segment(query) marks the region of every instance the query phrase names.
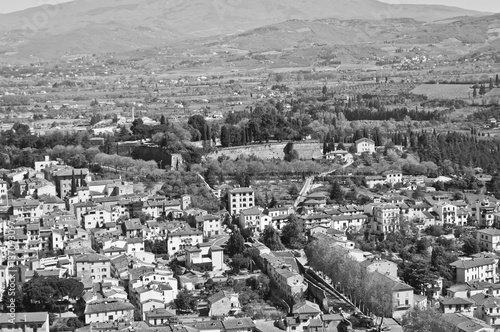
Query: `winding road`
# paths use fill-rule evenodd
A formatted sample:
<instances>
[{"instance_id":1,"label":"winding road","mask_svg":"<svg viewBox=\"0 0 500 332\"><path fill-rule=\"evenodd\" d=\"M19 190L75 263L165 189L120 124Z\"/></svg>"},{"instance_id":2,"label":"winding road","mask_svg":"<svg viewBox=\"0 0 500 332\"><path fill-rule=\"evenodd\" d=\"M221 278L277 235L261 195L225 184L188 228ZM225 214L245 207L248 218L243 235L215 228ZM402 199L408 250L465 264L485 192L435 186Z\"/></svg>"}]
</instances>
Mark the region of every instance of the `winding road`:
<instances>
[{"instance_id":1,"label":"winding road","mask_svg":"<svg viewBox=\"0 0 500 332\"><path fill-rule=\"evenodd\" d=\"M311 177L307 177L301 190L297 198L294 203L294 208L297 208L299 204L303 201L304 201L312 187L315 176L309 176ZM318 175L320 177L324 177L337 171L339 169L334 169L329 171L322 173ZM340 169L344 169L350 166L353 162L351 161L341 167Z\"/></svg>"}]
</instances>

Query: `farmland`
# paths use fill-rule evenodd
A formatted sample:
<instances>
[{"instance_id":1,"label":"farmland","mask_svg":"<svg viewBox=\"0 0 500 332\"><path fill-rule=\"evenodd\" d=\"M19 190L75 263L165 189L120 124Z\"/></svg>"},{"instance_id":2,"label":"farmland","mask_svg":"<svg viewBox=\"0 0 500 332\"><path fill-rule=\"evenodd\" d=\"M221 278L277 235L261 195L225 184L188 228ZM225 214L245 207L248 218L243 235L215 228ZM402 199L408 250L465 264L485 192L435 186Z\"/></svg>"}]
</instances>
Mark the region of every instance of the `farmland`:
<instances>
[{"instance_id":1,"label":"farmland","mask_svg":"<svg viewBox=\"0 0 500 332\"><path fill-rule=\"evenodd\" d=\"M470 85L466 84L421 84L414 89L410 92L417 95L423 95L431 99L446 99L450 100L455 99L468 99L472 98L473 90Z\"/></svg>"}]
</instances>

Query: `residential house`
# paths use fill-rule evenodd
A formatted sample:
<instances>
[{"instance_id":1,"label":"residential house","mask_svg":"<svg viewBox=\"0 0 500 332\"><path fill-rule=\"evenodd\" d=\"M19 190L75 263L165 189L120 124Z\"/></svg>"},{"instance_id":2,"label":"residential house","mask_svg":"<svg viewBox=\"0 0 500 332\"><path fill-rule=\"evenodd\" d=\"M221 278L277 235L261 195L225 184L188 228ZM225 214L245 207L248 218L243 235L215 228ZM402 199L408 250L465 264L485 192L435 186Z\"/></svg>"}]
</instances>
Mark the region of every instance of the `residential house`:
<instances>
[{"instance_id":1,"label":"residential house","mask_svg":"<svg viewBox=\"0 0 500 332\"><path fill-rule=\"evenodd\" d=\"M57 211L64 211L66 206L66 204L63 200L56 196L42 195L43 196L38 196L38 199L40 203L40 206L42 210L42 216L44 216L50 213Z\"/></svg>"},{"instance_id":2,"label":"residential house","mask_svg":"<svg viewBox=\"0 0 500 332\"><path fill-rule=\"evenodd\" d=\"M313 193L308 195L302 204L303 208L314 209L320 209L325 207L327 202L326 196L324 194L320 193Z\"/></svg>"},{"instance_id":3,"label":"residential house","mask_svg":"<svg viewBox=\"0 0 500 332\"><path fill-rule=\"evenodd\" d=\"M493 284L490 283L474 281L469 283L461 284L457 284L453 285L446 289L446 297L454 297L469 298L474 295L487 292L488 288Z\"/></svg>"},{"instance_id":4,"label":"residential house","mask_svg":"<svg viewBox=\"0 0 500 332\"><path fill-rule=\"evenodd\" d=\"M221 218L223 218L219 215L203 215L202 217L201 215L202 221L202 225L201 230L203 231L203 235L205 238L209 238L215 236L217 236L221 234L221 225L222 223Z\"/></svg>"},{"instance_id":5,"label":"residential house","mask_svg":"<svg viewBox=\"0 0 500 332\"><path fill-rule=\"evenodd\" d=\"M202 321L187 323L182 324L184 325L190 329L197 332L224 332L224 327L221 320L209 320L205 321Z\"/></svg>"},{"instance_id":6,"label":"residential house","mask_svg":"<svg viewBox=\"0 0 500 332\"><path fill-rule=\"evenodd\" d=\"M166 309L162 308L157 308L144 313L145 318L144 321L150 326L163 326L167 325L174 319L176 319L176 314Z\"/></svg>"},{"instance_id":7,"label":"residential house","mask_svg":"<svg viewBox=\"0 0 500 332\"><path fill-rule=\"evenodd\" d=\"M482 227L493 227L495 223L495 215L498 211L498 207L495 203L488 201L477 202L474 212L473 210L473 217L475 217L477 226Z\"/></svg>"},{"instance_id":8,"label":"residential house","mask_svg":"<svg viewBox=\"0 0 500 332\"><path fill-rule=\"evenodd\" d=\"M383 204L373 207L373 219L371 227L371 232L378 234L385 234L399 229L400 219L400 208L395 205L391 204Z\"/></svg>"},{"instance_id":9,"label":"residential house","mask_svg":"<svg viewBox=\"0 0 500 332\"><path fill-rule=\"evenodd\" d=\"M292 206L284 206L282 207L269 208L264 211L264 213L265 213L271 217L285 216L288 217L289 215L294 213L294 210Z\"/></svg>"},{"instance_id":10,"label":"residential house","mask_svg":"<svg viewBox=\"0 0 500 332\"><path fill-rule=\"evenodd\" d=\"M74 257L74 266L75 268L74 273L77 277L81 277L90 271L90 277L94 283L99 282L106 278L111 278L111 265L110 258L106 256L98 254L94 254L88 253L89 254L84 254Z\"/></svg>"},{"instance_id":11,"label":"residential house","mask_svg":"<svg viewBox=\"0 0 500 332\"><path fill-rule=\"evenodd\" d=\"M398 183L402 183L403 181L403 175L401 171L389 171L384 173L386 183L391 185L392 186L393 186Z\"/></svg>"},{"instance_id":12,"label":"residential house","mask_svg":"<svg viewBox=\"0 0 500 332\"><path fill-rule=\"evenodd\" d=\"M417 212L413 213L413 218L412 220L414 224L420 231L424 231L427 228L431 226L435 226L439 224L436 220L436 216L432 213L427 211L421 212Z\"/></svg>"},{"instance_id":13,"label":"residential house","mask_svg":"<svg viewBox=\"0 0 500 332\"><path fill-rule=\"evenodd\" d=\"M44 179L32 178L24 179L20 181L14 183L12 187L13 194L17 197L23 198L28 196L30 197L37 198L44 195L56 196L56 189L55 185L48 181Z\"/></svg>"},{"instance_id":14,"label":"residential house","mask_svg":"<svg viewBox=\"0 0 500 332\"><path fill-rule=\"evenodd\" d=\"M334 160L334 161L342 163L343 162L347 162L353 158L351 154L347 151L343 150L335 150L324 154L324 158L327 160Z\"/></svg>"},{"instance_id":15,"label":"residential house","mask_svg":"<svg viewBox=\"0 0 500 332\"><path fill-rule=\"evenodd\" d=\"M376 186L379 185L383 186L386 182L386 178L382 176L374 175L376 176L366 176L364 180L367 188L372 189Z\"/></svg>"},{"instance_id":16,"label":"residential house","mask_svg":"<svg viewBox=\"0 0 500 332\"><path fill-rule=\"evenodd\" d=\"M227 319L222 322L225 332L253 332L255 329L255 325L251 318L247 317L242 317L244 318Z\"/></svg>"},{"instance_id":17,"label":"residential house","mask_svg":"<svg viewBox=\"0 0 500 332\"><path fill-rule=\"evenodd\" d=\"M241 229L247 228L257 232L262 232L266 226L271 225L272 217L263 213L263 209L256 207L252 207L252 208L240 210L239 219L239 225Z\"/></svg>"},{"instance_id":18,"label":"residential house","mask_svg":"<svg viewBox=\"0 0 500 332\"><path fill-rule=\"evenodd\" d=\"M130 238L138 237L142 237L142 233L143 227L141 224L139 219L131 219L125 221L122 226L124 234L125 237Z\"/></svg>"},{"instance_id":19,"label":"residential house","mask_svg":"<svg viewBox=\"0 0 500 332\"><path fill-rule=\"evenodd\" d=\"M387 275L397 278L398 268L397 264L391 261L386 260L379 257L373 257L375 258L368 259L360 263L364 267L366 268L367 272L371 273L376 271L382 274Z\"/></svg>"},{"instance_id":20,"label":"residential house","mask_svg":"<svg viewBox=\"0 0 500 332\"><path fill-rule=\"evenodd\" d=\"M331 217L329 214L323 213L313 213L302 216L298 219L298 221L301 227L304 231L310 229L314 227L321 226L329 228L333 227L332 226L332 222Z\"/></svg>"},{"instance_id":21,"label":"residential house","mask_svg":"<svg viewBox=\"0 0 500 332\"><path fill-rule=\"evenodd\" d=\"M5 181L0 179L0 201L1 203L3 199L7 197L6 196L8 191L8 183Z\"/></svg>"},{"instance_id":22,"label":"residential house","mask_svg":"<svg viewBox=\"0 0 500 332\"><path fill-rule=\"evenodd\" d=\"M473 258L471 259L461 259L454 262L449 265L456 269L456 283L463 283L473 281L483 281L495 283L498 281L498 260L491 258Z\"/></svg>"},{"instance_id":23,"label":"residential house","mask_svg":"<svg viewBox=\"0 0 500 332\"><path fill-rule=\"evenodd\" d=\"M484 322L474 317L470 317L461 313L447 313L440 316L443 320L449 323L453 326L453 331L462 332L494 332L495 329Z\"/></svg>"},{"instance_id":24,"label":"residential house","mask_svg":"<svg viewBox=\"0 0 500 332\"><path fill-rule=\"evenodd\" d=\"M359 156L363 153L370 153L370 154L375 152L375 143L373 140L366 138L362 138L354 142L356 148L356 152Z\"/></svg>"},{"instance_id":25,"label":"residential house","mask_svg":"<svg viewBox=\"0 0 500 332\"><path fill-rule=\"evenodd\" d=\"M274 254L262 254L261 257L264 263L264 267L271 280L277 285L277 289L282 295L284 300L290 303L294 301L294 296L300 296L307 290L307 286L302 275L293 269L291 265L286 262L283 258L275 256Z\"/></svg>"},{"instance_id":26,"label":"residential house","mask_svg":"<svg viewBox=\"0 0 500 332\"><path fill-rule=\"evenodd\" d=\"M457 216L457 206L445 201L441 201L436 203L433 208L434 210L437 214L439 218L440 224L451 224L455 225L456 224Z\"/></svg>"},{"instance_id":27,"label":"residential house","mask_svg":"<svg viewBox=\"0 0 500 332\"><path fill-rule=\"evenodd\" d=\"M168 254L172 255L180 251L190 247L195 246L198 244L203 243L203 232L196 230L188 229L180 229L176 231L169 232L167 236L167 242Z\"/></svg>"},{"instance_id":28,"label":"residential house","mask_svg":"<svg viewBox=\"0 0 500 332\"><path fill-rule=\"evenodd\" d=\"M231 300L224 292L225 291L221 291L207 298L209 312L208 314L210 317L217 316L221 317L229 314L229 312L233 309L232 305Z\"/></svg>"},{"instance_id":29,"label":"residential house","mask_svg":"<svg viewBox=\"0 0 500 332\"><path fill-rule=\"evenodd\" d=\"M363 214L355 214L351 215L347 215L331 216L331 226L333 229L345 231L345 230L356 231L361 231L368 222L368 216Z\"/></svg>"},{"instance_id":30,"label":"residential house","mask_svg":"<svg viewBox=\"0 0 500 332\"><path fill-rule=\"evenodd\" d=\"M223 249L221 247L209 244L210 243L200 243L195 246L185 249L186 253L186 267L189 269L195 267L195 266L203 270L209 271L218 270L222 270L224 267L224 258Z\"/></svg>"},{"instance_id":31,"label":"residential house","mask_svg":"<svg viewBox=\"0 0 500 332\"><path fill-rule=\"evenodd\" d=\"M126 301L107 299L99 302L95 302L87 303L84 314L85 318L85 324L98 323L113 321L126 320L133 321L134 317L134 311L135 307L130 303Z\"/></svg>"},{"instance_id":32,"label":"residential house","mask_svg":"<svg viewBox=\"0 0 500 332\"><path fill-rule=\"evenodd\" d=\"M75 169L71 167L59 167L50 167L43 170L45 174L45 178L55 184L57 193L60 198L66 197L68 195L72 193L72 190L86 185L87 183L91 181L91 176L89 170L85 168L81 169ZM73 189L73 183L75 188Z\"/></svg>"},{"instance_id":33,"label":"residential house","mask_svg":"<svg viewBox=\"0 0 500 332\"><path fill-rule=\"evenodd\" d=\"M284 319L284 327L286 332L300 331L319 332L323 331L322 327L321 316L320 317L321 311L318 305L314 303L310 302L306 300L302 300L295 303L291 309L291 314ZM320 327L319 331L315 329Z\"/></svg>"},{"instance_id":34,"label":"residential house","mask_svg":"<svg viewBox=\"0 0 500 332\"><path fill-rule=\"evenodd\" d=\"M97 207L97 204L89 201L90 202L85 202L75 203L72 207L72 208L77 220L80 221L82 220L82 216L87 212Z\"/></svg>"},{"instance_id":35,"label":"residential house","mask_svg":"<svg viewBox=\"0 0 500 332\"><path fill-rule=\"evenodd\" d=\"M500 250L500 230L495 228L488 228L482 229L477 230L476 234L476 238L480 246L481 250L486 251L493 251Z\"/></svg>"},{"instance_id":36,"label":"residential house","mask_svg":"<svg viewBox=\"0 0 500 332\"><path fill-rule=\"evenodd\" d=\"M500 328L500 298L493 296L489 294L481 294L483 293L472 296L471 298L475 303L474 317L475 317L484 321L489 325L496 328Z\"/></svg>"},{"instance_id":37,"label":"residential house","mask_svg":"<svg viewBox=\"0 0 500 332\"><path fill-rule=\"evenodd\" d=\"M474 301L467 298L457 297L448 297L440 299L440 310L444 313L462 313L468 316L473 316L474 310L476 304Z\"/></svg>"},{"instance_id":38,"label":"residential house","mask_svg":"<svg viewBox=\"0 0 500 332\"><path fill-rule=\"evenodd\" d=\"M14 314L8 313L0 313L0 331L25 332L49 332L49 316L48 312L14 312Z\"/></svg>"},{"instance_id":39,"label":"residential house","mask_svg":"<svg viewBox=\"0 0 500 332\"><path fill-rule=\"evenodd\" d=\"M12 215L18 218L21 218L27 221L35 219L39 219L42 215L42 210L40 202L38 200L21 199L17 200L13 200L11 203L12 209Z\"/></svg>"},{"instance_id":40,"label":"residential house","mask_svg":"<svg viewBox=\"0 0 500 332\"><path fill-rule=\"evenodd\" d=\"M402 313L407 310L414 306L414 289L410 286L401 281L396 277L376 271L369 275L372 280L385 284L392 290L393 296L393 307L392 305L393 316L401 316Z\"/></svg>"},{"instance_id":41,"label":"residential house","mask_svg":"<svg viewBox=\"0 0 500 332\"><path fill-rule=\"evenodd\" d=\"M34 162L35 172L38 173L47 168L58 165L58 161L56 161L50 160L50 158L49 156L45 156L44 161L36 161Z\"/></svg>"},{"instance_id":42,"label":"residential house","mask_svg":"<svg viewBox=\"0 0 500 332\"><path fill-rule=\"evenodd\" d=\"M133 288L131 292L131 300L139 310L142 314L144 320L145 318L145 313L151 310L161 308L165 308L165 303L167 303L163 297L163 293L160 288L163 285L154 283L151 283L146 285L138 287ZM167 286L170 288L167 284L163 286Z\"/></svg>"},{"instance_id":43,"label":"residential house","mask_svg":"<svg viewBox=\"0 0 500 332\"><path fill-rule=\"evenodd\" d=\"M136 255L140 253L144 253L145 252L145 248L144 241L142 237L139 237L135 238L127 238L125 242L126 242L126 246L125 247L127 251L125 252L129 255Z\"/></svg>"},{"instance_id":44,"label":"residential house","mask_svg":"<svg viewBox=\"0 0 500 332\"><path fill-rule=\"evenodd\" d=\"M223 250L221 247L207 243L200 243L195 246L187 248L185 249L186 255L186 267L189 268L197 267L201 269L210 271L215 270L221 270L224 268L223 257Z\"/></svg>"},{"instance_id":45,"label":"residential house","mask_svg":"<svg viewBox=\"0 0 500 332\"><path fill-rule=\"evenodd\" d=\"M110 223L114 218L112 218L112 214L111 210L101 206L99 206L86 212L82 216L82 226L87 230L98 228L102 228L106 223Z\"/></svg>"}]
</instances>

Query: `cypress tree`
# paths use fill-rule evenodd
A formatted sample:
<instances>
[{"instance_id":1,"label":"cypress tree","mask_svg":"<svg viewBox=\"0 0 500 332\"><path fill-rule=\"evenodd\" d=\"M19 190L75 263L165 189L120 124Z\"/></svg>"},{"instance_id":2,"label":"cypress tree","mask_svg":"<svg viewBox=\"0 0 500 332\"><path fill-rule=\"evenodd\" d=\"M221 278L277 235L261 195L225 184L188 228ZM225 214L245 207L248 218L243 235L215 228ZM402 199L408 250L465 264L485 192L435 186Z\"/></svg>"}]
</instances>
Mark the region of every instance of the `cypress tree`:
<instances>
[{"instance_id":1,"label":"cypress tree","mask_svg":"<svg viewBox=\"0 0 500 332\"><path fill-rule=\"evenodd\" d=\"M83 174L83 170L80 170L80 186L84 186L86 185L85 180L85 176Z\"/></svg>"},{"instance_id":2,"label":"cypress tree","mask_svg":"<svg viewBox=\"0 0 500 332\"><path fill-rule=\"evenodd\" d=\"M75 195L76 191L76 180L74 170L72 170L71 187L71 194L72 196Z\"/></svg>"}]
</instances>

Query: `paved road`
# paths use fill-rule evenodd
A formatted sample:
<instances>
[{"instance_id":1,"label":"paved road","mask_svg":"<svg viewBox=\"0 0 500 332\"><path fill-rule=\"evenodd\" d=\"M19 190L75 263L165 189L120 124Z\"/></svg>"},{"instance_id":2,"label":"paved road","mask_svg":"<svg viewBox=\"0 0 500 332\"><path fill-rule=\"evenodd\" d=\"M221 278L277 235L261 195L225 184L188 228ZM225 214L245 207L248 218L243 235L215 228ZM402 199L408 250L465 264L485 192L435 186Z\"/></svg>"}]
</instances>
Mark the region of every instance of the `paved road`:
<instances>
[{"instance_id":1,"label":"paved road","mask_svg":"<svg viewBox=\"0 0 500 332\"><path fill-rule=\"evenodd\" d=\"M311 177L307 177L303 186L294 204L294 208L295 208L304 200L311 188L314 178L314 176L309 176Z\"/></svg>"},{"instance_id":2,"label":"paved road","mask_svg":"<svg viewBox=\"0 0 500 332\"><path fill-rule=\"evenodd\" d=\"M228 240L230 236L230 235L225 234L223 235L222 235L213 242L213 244L220 247L224 245Z\"/></svg>"},{"instance_id":3,"label":"paved road","mask_svg":"<svg viewBox=\"0 0 500 332\"><path fill-rule=\"evenodd\" d=\"M311 189L312 187L315 176L311 176L307 178L294 204L295 209L303 200L304 200ZM319 177L324 177L337 171L339 169L335 169L319 174ZM352 165L352 161L342 166L341 169L344 169L351 165Z\"/></svg>"},{"instance_id":4,"label":"paved road","mask_svg":"<svg viewBox=\"0 0 500 332\"><path fill-rule=\"evenodd\" d=\"M336 171L339 169L333 169L335 170L328 171L320 174L319 177L323 177L335 172ZM341 169L344 169L350 166L353 162L351 160L350 162L342 166Z\"/></svg>"}]
</instances>

